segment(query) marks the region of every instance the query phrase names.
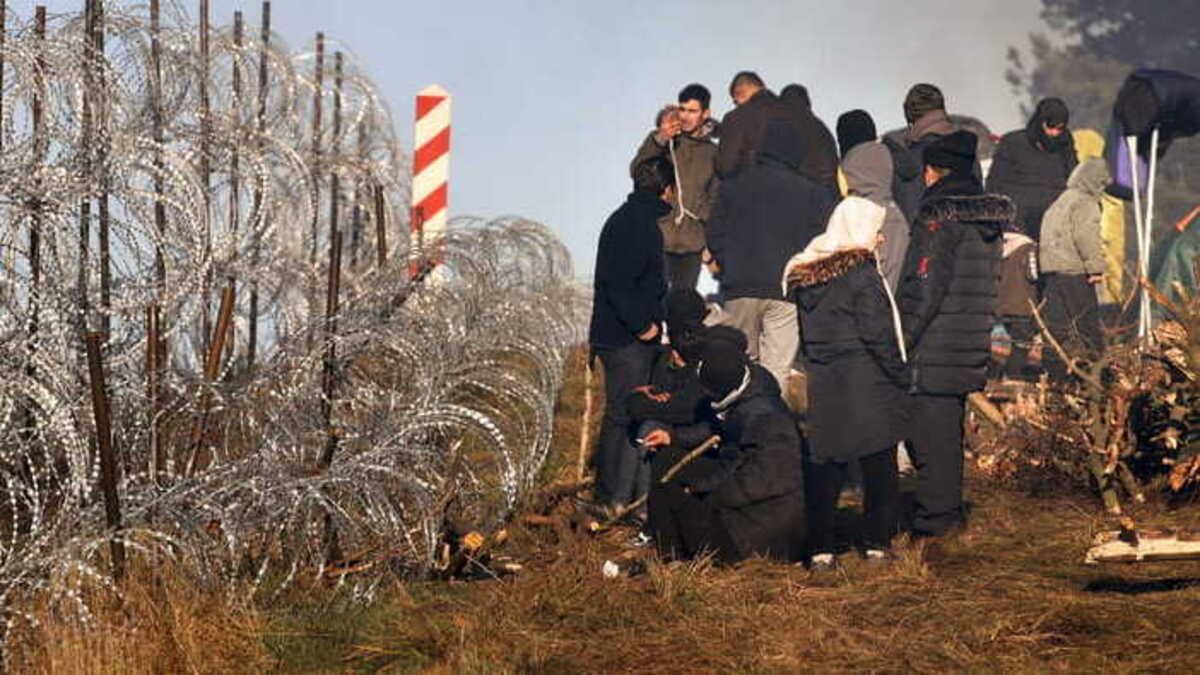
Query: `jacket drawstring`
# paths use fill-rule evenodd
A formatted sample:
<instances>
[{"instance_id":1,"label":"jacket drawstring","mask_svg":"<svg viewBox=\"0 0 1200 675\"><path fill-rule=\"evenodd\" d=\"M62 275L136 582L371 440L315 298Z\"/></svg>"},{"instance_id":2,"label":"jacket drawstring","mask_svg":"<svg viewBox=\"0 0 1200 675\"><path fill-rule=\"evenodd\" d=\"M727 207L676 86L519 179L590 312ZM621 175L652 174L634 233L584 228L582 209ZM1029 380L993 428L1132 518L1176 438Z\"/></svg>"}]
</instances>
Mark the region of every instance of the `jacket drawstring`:
<instances>
[{"instance_id":1,"label":"jacket drawstring","mask_svg":"<svg viewBox=\"0 0 1200 675\"><path fill-rule=\"evenodd\" d=\"M907 351L903 335L901 318L893 292L887 280L882 271L879 261L878 256L876 256L875 263L876 270L879 275L887 297L891 311L893 321L893 325L897 340L901 358L904 363L908 362Z\"/></svg>"},{"instance_id":2,"label":"jacket drawstring","mask_svg":"<svg viewBox=\"0 0 1200 675\"><path fill-rule=\"evenodd\" d=\"M685 217L689 216L698 222L700 218L690 211L685 205L681 179L676 158L675 141L674 136L668 140L668 148L672 166L676 169L674 173L675 177L676 197L679 208L679 212L674 221L676 225L680 225Z\"/></svg>"}]
</instances>

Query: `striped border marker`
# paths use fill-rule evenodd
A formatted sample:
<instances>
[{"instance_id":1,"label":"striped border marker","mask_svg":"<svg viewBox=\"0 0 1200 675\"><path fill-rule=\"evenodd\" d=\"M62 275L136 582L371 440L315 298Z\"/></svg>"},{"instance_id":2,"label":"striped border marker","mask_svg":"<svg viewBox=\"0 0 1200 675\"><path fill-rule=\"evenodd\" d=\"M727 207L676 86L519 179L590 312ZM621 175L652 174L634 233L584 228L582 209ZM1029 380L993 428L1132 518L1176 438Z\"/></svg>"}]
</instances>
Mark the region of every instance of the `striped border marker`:
<instances>
[{"instance_id":1,"label":"striped border marker","mask_svg":"<svg viewBox=\"0 0 1200 675\"><path fill-rule=\"evenodd\" d=\"M431 85L417 93L413 167L411 230L413 255L410 264L410 275L415 277L441 261L437 242L445 232L447 220L449 154L451 129L451 95L439 85Z\"/></svg>"}]
</instances>

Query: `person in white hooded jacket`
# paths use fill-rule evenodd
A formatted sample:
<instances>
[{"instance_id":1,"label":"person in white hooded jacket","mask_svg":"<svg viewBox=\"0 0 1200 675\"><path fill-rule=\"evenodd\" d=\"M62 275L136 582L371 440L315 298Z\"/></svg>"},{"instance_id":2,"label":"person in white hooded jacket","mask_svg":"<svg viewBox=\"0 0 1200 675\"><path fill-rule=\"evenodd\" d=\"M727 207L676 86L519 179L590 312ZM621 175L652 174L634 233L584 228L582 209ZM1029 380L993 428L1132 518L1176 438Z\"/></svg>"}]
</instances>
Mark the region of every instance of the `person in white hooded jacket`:
<instances>
[{"instance_id":1,"label":"person in white hooded jacket","mask_svg":"<svg viewBox=\"0 0 1200 675\"><path fill-rule=\"evenodd\" d=\"M863 472L865 524L862 547L867 559L886 561L897 525L898 507L897 445L903 438L903 404L909 375L903 352L898 313L875 254L886 213L885 208L859 197L850 196L837 205L824 233L815 238L785 266L784 286L797 303L803 337L803 351L808 369L808 462L806 466L806 496L809 514L809 551L814 569L833 565L833 517L849 463L858 462Z\"/></svg>"}]
</instances>

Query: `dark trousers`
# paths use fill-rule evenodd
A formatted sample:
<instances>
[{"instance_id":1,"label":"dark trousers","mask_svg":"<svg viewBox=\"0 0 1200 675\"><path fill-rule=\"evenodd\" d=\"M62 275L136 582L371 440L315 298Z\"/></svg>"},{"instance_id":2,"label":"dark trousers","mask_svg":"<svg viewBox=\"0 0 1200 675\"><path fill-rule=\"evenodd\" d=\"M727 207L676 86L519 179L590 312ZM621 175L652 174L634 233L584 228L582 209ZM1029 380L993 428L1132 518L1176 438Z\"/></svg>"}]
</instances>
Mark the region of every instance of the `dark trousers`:
<instances>
[{"instance_id":1,"label":"dark trousers","mask_svg":"<svg viewBox=\"0 0 1200 675\"><path fill-rule=\"evenodd\" d=\"M664 252L664 269L667 282L669 288L694 289L698 282L701 267L700 252L680 253Z\"/></svg>"},{"instance_id":2,"label":"dark trousers","mask_svg":"<svg viewBox=\"0 0 1200 675\"><path fill-rule=\"evenodd\" d=\"M1013 379L1020 380L1035 381L1038 375L1037 371L1029 362L1029 354L1034 337L1039 332L1031 316L1011 315L1005 315L1000 318L1011 339L1011 353L1001 369L1004 376Z\"/></svg>"},{"instance_id":3,"label":"dark trousers","mask_svg":"<svg viewBox=\"0 0 1200 675\"><path fill-rule=\"evenodd\" d=\"M648 384L655 354L655 346L638 341L620 348L595 348L604 370L605 392L605 408L600 430L598 444L593 460L596 473L596 497L602 503L622 505L632 501L640 454L631 442L631 433L627 402L635 387Z\"/></svg>"},{"instance_id":4,"label":"dark trousers","mask_svg":"<svg viewBox=\"0 0 1200 675\"><path fill-rule=\"evenodd\" d=\"M1097 357L1103 349L1103 338L1099 318L1099 308L1095 286L1087 282L1086 275L1047 274L1045 278L1045 307L1043 315L1049 331L1064 348L1069 356L1090 359ZM1043 350L1045 368L1050 377L1058 381L1066 380L1067 367L1052 347Z\"/></svg>"},{"instance_id":5,"label":"dark trousers","mask_svg":"<svg viewBox=\"0 0 1200 675\"><path fill-rule=\"evenodd\" d=\"M914 508L913 532L917 534L937 536L964 522L962 487L964 457L963 444L963 426L965 398L957 395L943 396L919 394L910 397L910 424L908 448L917 472Z\"/></svg>"},{"instance_id":6,"label":"dark trousers","mask_svg":"<svg viewBox=\"0 0 1200 675\"><path fill-rule=\"evenodd\" d=\"M670 447L658 450L651 462L652 483L648 496L648 510L647 529L661 555L667 558L686 559L712 551L719 560L730 562L737 559L736 547L720 517L719 511L706 500L684 492L684 486L712 472L722 470L717 459L705 456L695 459L685 467L668 483L662 484L660 478L690 450L682 448Z\"/></svg>"},{"instance_id":7,"label":"dark trousers","mask_svg":"<svg viewBox=\"0 0 1200 675\"><path fill-rule=\"evenodd\" d=\"M895 446L860 458L857 463L861 469L864 490L862 544L863 549L888 549L897 529L898 507L898 473ZM831 553L835 551L835 526L837 503L847 477L850 464L837 462L807 463L805 475L809 522L809 554Z\"/></svg>"}]
</instances>

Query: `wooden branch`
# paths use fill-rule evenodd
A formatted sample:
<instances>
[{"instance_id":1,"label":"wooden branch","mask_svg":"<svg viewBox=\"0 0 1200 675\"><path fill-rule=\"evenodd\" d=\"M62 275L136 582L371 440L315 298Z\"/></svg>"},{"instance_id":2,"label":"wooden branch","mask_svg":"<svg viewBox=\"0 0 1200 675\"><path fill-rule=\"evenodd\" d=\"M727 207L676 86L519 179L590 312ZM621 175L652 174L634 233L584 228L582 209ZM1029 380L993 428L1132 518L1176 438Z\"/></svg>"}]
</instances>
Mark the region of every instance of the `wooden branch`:
<instances>
[{"instance_id":1,"label":"wooden branch","mask_svg":"<svg viewBox=\"0 0 1200 675\"><path fill-rule=\"evenodd\" d=\"M1074 359L1068 355L1062 346L1049 331L1041 315L1038 307L1032 300L1028 300L1034 318L1042 334L1066 365L1071 373L1099 392L1104 393L1105 389L1098 379L1083 371L1077 366Z\"/></svg>"},{"instance_id":2,"label":"wooden branch","mask_svg":"<svg viewBox=\"0 0 1200 675\"><path fill-rule=\"evenodd\" d=\"M677 475L684 467L716 445L720 442L720 436L714 435L692 450L669 468L659 481L659 485L665 485ZM648 500L648 493L618 509L602 524L598 524L592 531L600 531L608 528L642 506Z\"/></svg>"},{"instance_id":3,"label":"wooden branch","mask_svg":"<svg viewBox=\"0 0 1200 675\"><path fill-rule=\"evenodd\" d=\"M967 402L978 412L994 426L999 429L1004 429L1007 425L1006 419L1001 411L981 392L972 392L967 397Z\"/></svg>"},{"instance_id":4,"label":"wooden branch","mask_svg":"<svg viewBox=\"0 0 1200 675\"><path fill-rule=\"evenodd\" d=\"M593 381L594 375L590 357L585 350L584 355L585 379L585 403L583 416L581 424L579 443L577 473L577 480L582 481L584 477L589 457L589 450L591 443L591 428L594 405Z\"/></svg>"}]
</instances>

